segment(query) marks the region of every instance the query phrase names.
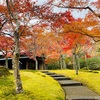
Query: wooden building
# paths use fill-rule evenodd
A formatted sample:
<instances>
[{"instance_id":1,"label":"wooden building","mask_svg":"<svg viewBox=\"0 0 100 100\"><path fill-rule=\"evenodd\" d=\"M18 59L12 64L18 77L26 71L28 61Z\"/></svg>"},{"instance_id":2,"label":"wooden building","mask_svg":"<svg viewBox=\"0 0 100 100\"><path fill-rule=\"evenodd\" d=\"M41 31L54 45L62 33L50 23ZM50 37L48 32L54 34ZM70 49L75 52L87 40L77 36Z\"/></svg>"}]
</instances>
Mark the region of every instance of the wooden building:
<instances>
[{"instance_id":1,"label":"wooden building","mask_svg":"<svg viewBox=\"0 0 100 100\"><path fill-rule=\"evenodd\" d=\"M21 56L20 59L19 59L22 64L21 63L20 69L31 69L35 70L35 61L34 60L29 58L30 57L25 56ZM44 58L40 57L37 57L38 63L38 69L41 70L45 69L44 62ZM8 68L11 69L12 69L12 58L8 58ZM5 63L6 58L4 58L0 57L0 65L3 65L4 67Z\"/></svg>"}]
</instances>

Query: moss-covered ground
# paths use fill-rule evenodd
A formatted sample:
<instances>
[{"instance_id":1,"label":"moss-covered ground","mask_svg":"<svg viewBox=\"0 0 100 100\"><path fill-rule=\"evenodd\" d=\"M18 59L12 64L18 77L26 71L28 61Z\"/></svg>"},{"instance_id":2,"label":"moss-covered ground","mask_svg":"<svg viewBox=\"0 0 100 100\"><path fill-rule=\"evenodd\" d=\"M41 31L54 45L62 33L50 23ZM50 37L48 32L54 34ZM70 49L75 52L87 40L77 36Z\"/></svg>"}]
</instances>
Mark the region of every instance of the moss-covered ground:
<instances>
[{"instance_id":1,"label":"moss-covered ground","mask_svg":"<svg viewBox=\"0 0 100 100\"><path fill-rule=\"evenodd\" d=\"M34 71L30 70L32 71L26 70L22 70L24 71L20 71L23 87L24 90L23 93L19 94L16 94L15 91L14 77L15 76L11 75L4 77L0 77L0 100L64 100L65 97L64 92L60 85L54 80L50 77L38 71ZM13 71L9 71L12 73L13 73Z\"/></svg>"}]
</instances>

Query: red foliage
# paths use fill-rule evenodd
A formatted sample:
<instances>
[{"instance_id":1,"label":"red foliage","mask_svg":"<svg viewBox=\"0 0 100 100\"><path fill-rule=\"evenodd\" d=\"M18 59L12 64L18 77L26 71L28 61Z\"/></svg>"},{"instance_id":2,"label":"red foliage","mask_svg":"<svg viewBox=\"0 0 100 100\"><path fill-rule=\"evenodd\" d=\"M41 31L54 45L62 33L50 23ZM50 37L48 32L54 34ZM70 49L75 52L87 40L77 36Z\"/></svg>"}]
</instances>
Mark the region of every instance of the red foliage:
<instances>
[{"instance_id":1,"label":"red foliage","mask_svg":"<svg viewBox=\"0 0 100 100\"><path fill-rule=\"evenodd\" d=\"M6 56L11 56L12 55L13 43L14 45L12 38L4 36L0 36L0 51L2 51L5 57Z\"/></svg>"},{"instance_id":2,"label":"red foliage","mask_svg":"<svg viewBox=\"0 0 100 100\"><path fill-rule=\"evenodd\" d=\"M86 54L86 58L91 58L91 57L87 52Z\"/></svg>"},{"instance_id":3,"label":"red foliage","mask_svg":"<svg viewBox=\"0 0 100 100\"><path fill-rule=\"evenodd\" d=\"M67 35L67 33L63 35L63 42L64 40L63 44L61 42L61 46L62 44L63 46L63 50L66 51L73 49L75 46L76 48L76 44L80 44L81 46L84 45L91 45L91 44L87 37L85 36L80 35L82 34L74 33L68 33Z\"/></svg>"}]
</instances>

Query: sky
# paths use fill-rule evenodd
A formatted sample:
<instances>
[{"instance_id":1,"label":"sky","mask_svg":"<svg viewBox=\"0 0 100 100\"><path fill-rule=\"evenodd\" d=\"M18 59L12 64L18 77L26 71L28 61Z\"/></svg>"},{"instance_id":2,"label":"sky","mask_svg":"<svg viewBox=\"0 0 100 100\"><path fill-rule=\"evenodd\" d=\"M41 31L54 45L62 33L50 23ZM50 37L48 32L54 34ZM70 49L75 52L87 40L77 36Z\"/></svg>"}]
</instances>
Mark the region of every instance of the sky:
<instances>
[{"instance_id":1,"label":"sky","mask_svg":"<svg viewBox=\"0 0 100 100\"><path fill-rule=\"evenodd\" d=\"M71 12L73 16L73 17L77 19L78 18L84 18L87 13L87 10L85 10L78 12L77 10L73 10L73 12ZM64 12L68 9L54 7L53 11L56 12ZM37 4L40 5L41 5L47 2L49 0L31 0L34 1L38 1ZM89 0L91 2L96 1L98 0ZM2 4L2 1L5 1L3 0L0 0L0 4ZM60 0L55 0L58 1Z\"/></svg>"},{"instance_id":2,"label":"sky","mask_svg":"<svg viewBox=\"0 0 100 100\"><path fill-rule=\"evenodd\" d=\"M73 10L73 12L71 12L75 19L76 17L76 19L79 18L84 18L87 13L87 11L85 10L79 12L78 10ZM60 8L54 7L53 12L64 12L68 9L64 8ZM37 4L41 5L48 1L49 0L38 0ZM90 0L90 2L95 1L97 0ZM32 0L35 1L37 0ZM59 0L55 0L57 1Z\"/></svg>"},{"instance_id":3,"label":"sky","mask_svg":"<svg viewBox=\"0 0 100 100\"><path fill-rule=\"evenodd\" d=\"M73 16L73 17L77 19L78 18L84 18L85 16L88 12L88 10L83 10L79 12L78 10L73 10L73 12L71 12ZM64 12L68 9L54 7L53 11L56 12ZM38 0L37 4L41 5L40 4L42 5L43 4L49 0ZM96 2L98 0L89 0L89 6L91 7L91 3L90 5L91 2ZM94 10L95 9L92 5L92 9ZM60 0L56 0L55 4L57 1L61 1ZM32 0L35 1L37 0Z\"/></svg>"},{"instance_id":4,"label":"sky","mask_svg":"<svg viewBox=\"0 0 100 100\"><path fill-rule=\"evenodd\" d=\"M87 13L87 11L85 10L79 12L78 10L74 10L70 13L72 13L73 17L77 19L78 18L84 18ZM60 8L55 7L54 10L54 12L58 12L56 11L60 12L64 12L68 9Z\"/></svg>"}]
</instances>

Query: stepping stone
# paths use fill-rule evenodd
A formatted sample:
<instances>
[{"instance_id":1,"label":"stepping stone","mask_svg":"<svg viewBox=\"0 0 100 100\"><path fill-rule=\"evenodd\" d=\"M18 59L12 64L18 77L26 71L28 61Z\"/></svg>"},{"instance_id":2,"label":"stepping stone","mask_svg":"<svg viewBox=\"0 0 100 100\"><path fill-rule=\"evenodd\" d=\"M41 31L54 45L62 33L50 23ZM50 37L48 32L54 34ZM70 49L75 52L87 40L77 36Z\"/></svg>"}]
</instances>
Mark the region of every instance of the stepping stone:
<instances>
[{"instance_id":1,"label":"stepping stone","mask_svg":"<svg viewBox=\"0 0 100 100\"><path fill-rule=\"evenodd\" d=\"M52 77L56 80L70 80L70 78L68 77Z\"/></svg>"},{"instance_id":2,"label":"stepping stone","mask_svg":"<svg viewBox=\"0 0 100 100\"><path fill-rule=\"evenodd\" d=\"M43 73L48 73L48 71L40 71Z\"/></svg>"},{"instance_id":3,"label":"stepping stone","mask_svg":"<svg viewBox=\"0 0 100 100\"><path fill-rule=\"evenodd\" d=\"M54 75L56 73L51 73L49 72L44 74L50 75Z\"/></svg>"},{"instance_id":4,"label":"stepping stone","mask_svg":"<svg viewBox=\"0 0 100 100\"><path fill-rule=\"evenodd\" d=\"M64 75L56 74L54 74L49 76L53 77L64 77Z\"/></svg>"},{"instance_id":5,"label":"stepping stone","mask_svg":"<svg viewBox=\"0 0 100 100\"><path fill-rule=\"evenodd\" d=\"M46 74L49 75L54 75L56 73L52 73L47 71L41 71L41 72Z\"/></svg>"},{"instance_id":6,"label":"stepping stone","mask_svg":"<svg viewBox=\"0 0 100 100\"><path fill-rule=\"evenodd\" d=\"M63 86L64 91L65 89L66 95L66 100L100 100L100 96L93 91L89 89L85 86Z\"/></svg>"},{"instance_id":7,"label":"stepping stone","mask_svg":"<svg viewBox=\"0 0 100 100\"><path fill-rule=\"evenodd\" d=\"M58 81L61 85L62 86L82 86L82 83L77 81L71 80L58 80Z\"/></svg>"}]
</instances>

